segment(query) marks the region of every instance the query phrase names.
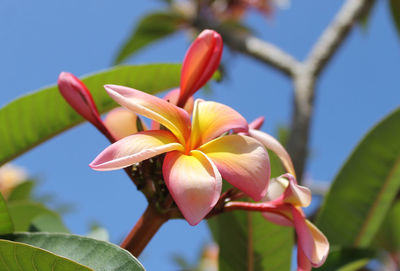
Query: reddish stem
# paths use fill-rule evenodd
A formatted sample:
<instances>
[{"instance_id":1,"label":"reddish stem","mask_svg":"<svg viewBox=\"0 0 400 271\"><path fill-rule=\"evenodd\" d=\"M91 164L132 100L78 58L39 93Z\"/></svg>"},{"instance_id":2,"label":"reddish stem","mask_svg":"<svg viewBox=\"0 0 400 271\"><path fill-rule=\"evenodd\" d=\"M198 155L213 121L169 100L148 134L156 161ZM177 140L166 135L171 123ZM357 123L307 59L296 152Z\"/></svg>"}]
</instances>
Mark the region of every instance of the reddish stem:
<instances>
[{"instance_id":1,"label":"reddish stem","mask_svg":"<svg viewBox=\"0 0 400 271\"><path fill-rule=\"evenodd\" d=\"M158 212L156 208L151 204L149 204L145 211L134 227L125 239L120 246L125 249L129 251L133 256L138 257L150 241L155 234L165 222L169 219L169 215Z\"/></svg>"},{"instance_id":2,"label":"reddish stem","mask_svg":"<svg viewBox=\"0 0 400 271\"><path fill-rule=\"evenodd\" d=\"M224 207L223 212L227 212L237 210L253 211L264 212L268 212L266 211L272 212L276 212L276 207L272 204L264 202L265 203L261 203L241 202L228 202Z\"/></svg>"}]
</instances>

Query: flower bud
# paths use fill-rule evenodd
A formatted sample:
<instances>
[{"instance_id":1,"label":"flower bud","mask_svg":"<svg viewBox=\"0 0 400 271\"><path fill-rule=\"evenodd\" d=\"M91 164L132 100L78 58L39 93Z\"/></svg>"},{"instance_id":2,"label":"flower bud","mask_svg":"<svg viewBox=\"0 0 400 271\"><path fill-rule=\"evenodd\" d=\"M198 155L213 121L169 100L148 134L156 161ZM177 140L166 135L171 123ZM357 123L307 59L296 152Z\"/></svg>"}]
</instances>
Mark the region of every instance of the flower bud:
<instances>
[{"instance_id":1,"label":"flower bud","mask_svg":"<svg viewBox=\"0 0 400 271\"><path fill-rule=\"evenodd\" d=\"M180 91L180 96L177 104L179 107L183 107L188 99L210 79L218 67L221 59L223 48L223 44L221 36L216 32L212 30L203 30L200 34L194 41L187 52L184 60L181 74Z\"/></svg>"},{"instance_id":2,"label":"flower bud","mask_svg":"<svg viewBox=\"0 0 400 271\"><path fill-rule=\"evenodd\" d=\"M100 131L111 140L112 136L110 134L108 130L104 125L101 119L98 111L91 94L88 89L81 80L72 74L66 72L62 72L59 76L58 81L58 85L60 93L75 111L92 124Z\"/></svg>"}]
</instances>

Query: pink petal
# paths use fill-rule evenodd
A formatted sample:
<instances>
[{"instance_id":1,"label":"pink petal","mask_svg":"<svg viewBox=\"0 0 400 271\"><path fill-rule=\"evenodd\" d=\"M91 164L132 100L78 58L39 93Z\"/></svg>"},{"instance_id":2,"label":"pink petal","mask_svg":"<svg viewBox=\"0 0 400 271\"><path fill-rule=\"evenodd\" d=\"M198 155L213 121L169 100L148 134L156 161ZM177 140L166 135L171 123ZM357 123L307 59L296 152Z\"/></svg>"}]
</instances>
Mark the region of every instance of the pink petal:
<instances>
[{"instance_id":1,"label":"pink petal","mask_svg":"<svg viewBox=\"0 0 400 271\"><path fill-rule=\"evenodd\" d=\"M283 165L288 172L294 176L296 176L293 164L289 155L285 149L279 142L279 141L274 138L268 134L264 133L264 132L252 129L249 129L249 135L254 138L258 140L260 142L268 149L274 152L280 159Z\"/></svg>"},{"instance_id":2,"label":"pink petal","mask_svg":"<svg viewBox=\"0 0 400 271\"><path fill-rule=\"evenodd\" d=\"M256 203L261 207L262 207L262 216L269 221L275 224L283 226L294 226L293 221L291 206L288 204L274 204L270 202L264 202L260 203Z\"/></svg>"},{"instance_id":3,"label":"pink petal","mask_svg":"<svg viewBox=\"0 0 400 271\"><path fill-rule=\"evenodd\" d=\"M205 101L197 99L194 106L192 123L191 144L192 149L193 149L215 138L232 129L243 132L247 132L248 125L245 119L235 110L225 105L215 102Z\"/></svg>"},{"instance_id":4,"label":"pink petal","mask_svg":"<svg viewBox=\"0 0 400 271\"><path fill-rule=\"evenodd\" d=\"M205 153L215 164L224 179L253 198L256 202L262 199L266 193L270 176L270 169L268 153L258 141L250 137L239 135L229 135L220 137L201 146L199 150Z\"/></svg>"},{"instance_id":5,"label":"pink petal","mask_svg":"<svg viewBox=\"0 0 400 271\"><path fill-rule=\"evenodd\" d=\"M288 179L289 181L288 185L284 193L284 199L283 199L285 203L289 203L296 206L306 207L310 205L312 198L311 192L309 188L302 186L298 185L296 180L293 175L289 174L285 174L280 177L284 177Z\"/></svg>"},{"instance_id":6,"label":"pink petal","mask_svg":"<svg viewBox=\"0 0 400 271\"><path fill-rule=\"evenodd\" d=\"M298 266L297 271L310 271L312 270L312 266L310 260L307 258L302 249L300 246L298 246L297 251L297 262Z\"/></svg>"},{"instance_id":7,"label":"pink petal","mask_svg":"<svg viewBox=\"0 0 400 271\"><path fill-rule=\"evenodd\" d=\"M298 246L311 263L312 267L318 267L322 265L325 261L327 257L329 250L329 243L325 236L315 227L312 223L305 219L304 214L298 209L292 206L292 213L294 221L295 227L296 232L298 237Z\"/></svg>"},{"instance_id":8,"label":"pink petal","mask_svg":"<svg viewBox=\"0 0 400 271\"><path fill-rule=\"evenodd\" d=\"M155 121L161 124L170 130L178 139L183 145L190 134L190 118L187 112L168 102L155 96L127 87L114 85L106 85L105 88L111 97L117 102L123 106L137 114L142 115Z\"/></svg>"},{"instance_id":9,"label":"pink petal","mask_svg":"<svg viewBox=\"0 0 400 271\"><path fill-rule=\"evenodd\" d=\"M263 201L272 202L276 202L280 204L283 203L282 198L283 200L283 195L288 186L288 182L285 178L277 177L279 178L274 178L270 179L270 180L267 192L263 200Z\"/></svg>"},{"instance_id":10,"label":"pink petal","mask_svg":"<svg viewBox=\"0 0 400 271\"><path fill-rule=\"evenodd\" d=\"M285 174L275 178L271 179L265 199L266 200L273 204L279 204L288 203L295 206L307 207L311 202L312 197L311 195L311 191L306 187L298 185L296 179L290 174Z\"/></svg>"},{"instance_id":11,"label":"pink petal","mask_svg":"<svg viewBox=\"0 0 400 271\"><path fill-rule=\"evenodd\" d=\"M285 216L280 213L267 212L263 212L262 214L264 218L273 223L282 226L288 226L292 227L294 226L293 221L286 216Z\"/></svg>"},{"instance_id":12,"label":"pink petal","mask_svg":"<svg viewBox=\"0 0 400 271\"><path fill-rule=\"evenodd\" d=\"M263 116L261 116L251 122L250 124L249 122L249 129L252 129L259 130L263 124L265 119Z\"/></svg>"},{"instance_id":13,"label":"pink petal","mask_svg":"<svg viewBox=\"0 0 400 271\"><path fill-rule=\"evenodd\" d=\"M124 138L111 145L98 155L89 166L96 170L102 171L120 169L134 164L163 153L176 150L183 150L182 144L177 143L176 137L168 131L162 130L143 131Z\"/></svg>"},{"instance_id":14,"label":"pink petal","mask_svg":"<svg viewBox=\"0 0 400 271\"><path fill-rule=\"evenodd\" d=\"M165 100L172 104L177 105L178 100L180 92L179 87L168 92L163 98ZM189 115L191 115L193 111L194 101L193 97L191 96L186 102L183 108ZM151 128L152 130L156 130L160 129L160 125L158 122L152 121L151 124Z\"/></svg>"},{"instance_id":15,"label":"pink petal","mask_svg":"<svg viewBox=\"0 0 400 271\"><path fill-rule=\"evenodd\" d=\"M180 94L180 90L179 87L168 92L163 99L175 105L177 105ZM183 108L184 110L188 112L189 115L191 115L193 111L194 103L194 101L193 96L190 96L187 100Z\"/></svg>"},{"instance_id":16,"label":"pink petal","mask_svg":"<svg viewBox=\"0 0 400 271\"><path fill-rule=\"evenodd\" d=\"M121 139L125 137L133 134L137 132L137 125L136 123L137 119L137 115L130 111L122 107L119 107L114 109L109 112L104 120L104 124L117 140ZM145 131L146 129L144 125Z\"/></svg>"},{"instance_id":17,"label":"pink petal","mask_svg":"<svg viewBox=\"0 0 400 271\"><path fill-rule=\"evenodd\" d=\"M99 113L90 92L87 88L82 81L72 74L67 72L63 72L59 74L58 83L58 87L61 94L64 98L75 110L78 113L97 128L104 134L107 136L109 136L107 129L103 124L100 117Z\"/></svg>"},{"instance_id":18,"label":"pink petal","mask_svg":"<svg viewBox=\"0 0 400 271\"><path fill-rule=\"evenodd\" d=\"M180 90L181 90L178 106L183 106L188 98L191 96L207 82L212 76L218 67L221 59L223 48L223 44L221 36L216 32L212 30L204 30L195 40L187 51L183 64L181 76Z\"/></svg>"},{"instance_id":19,"label":"pink petal","mask_svg":"<svg viewBox=\"0 0 400 271\"><path fill-rule=\"evenodd\" d=\"M169 191L183 215L190 225L197 225L210 211L214 207L218 200L221 192L222 182L220 174L213 163L200 151L191 151L190 155L186 155L175 151L167 154L164 160L163 169L164 179Z\"/></svg>"},{"instance_id":20,"label":"pink petal","mask_svg":"<svg viewBox=\"0 0 400 271\"><path fill-rule=\"evenodd\" d=\"M262 116L254 120L250 123L248 124L248 128L250 129L254 129L259 130L263 124L265 118ZM244 132L244 133L239 130L240 131L238 131L234 129L233 128L233 132L236 133L244 135L248 135L248 132Z\"/></svg>"}]
</instances>

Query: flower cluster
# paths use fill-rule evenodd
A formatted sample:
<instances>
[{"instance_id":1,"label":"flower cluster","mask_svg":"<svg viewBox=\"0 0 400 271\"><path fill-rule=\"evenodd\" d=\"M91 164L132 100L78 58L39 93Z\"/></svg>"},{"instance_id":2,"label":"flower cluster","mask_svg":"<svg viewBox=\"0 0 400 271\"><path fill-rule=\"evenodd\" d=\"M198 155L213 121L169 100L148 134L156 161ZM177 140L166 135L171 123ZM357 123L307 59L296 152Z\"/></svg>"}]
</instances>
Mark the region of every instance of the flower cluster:
<instances>
[{"instance_id":1,"label":"flower cluster","mask_svg":"<svg viewBox=\"0 0 400 271\"><path fill-rule=\"evenodd\" d=\"M86 87L73 75L62 73L59 79L59 89L67 101L84 117L93 124L114 143L99 154L90 165L94 170L113 170L130 167L153 157L162 157L162 178L169 192L184 218L192 225L196 225L209 214L220 200L223 179L230 183L242 195L252 198L255 202L223 201L223 211L241 209L261 212L266 219L280 225L294 227L298 237L298 262L299 270L310 270L312 266L320 266L324 262L329 249L328 241L322 233L307 220L301 208L310 204L311 194L307 188L298 185L295 178L295 173L290 157L282 145L271 136L257 129L262 125L263 118L258 119L250 124L235 110L223 104L199 99L193 101L193 94L207 82L218 68L223 48L222 40L218 33L211 30L204 30L188 50L183 63L180 88L172 91L162 99L131 88L115 85L106 85L105 89L111 97L125 109L119 108L112 111L103 122ZM270 180L270 164L267 150L275 152L288 173ZM150 130L144 127L139 132L136 126L137 114L153 120Z\"/></svg>"}]
</instances>

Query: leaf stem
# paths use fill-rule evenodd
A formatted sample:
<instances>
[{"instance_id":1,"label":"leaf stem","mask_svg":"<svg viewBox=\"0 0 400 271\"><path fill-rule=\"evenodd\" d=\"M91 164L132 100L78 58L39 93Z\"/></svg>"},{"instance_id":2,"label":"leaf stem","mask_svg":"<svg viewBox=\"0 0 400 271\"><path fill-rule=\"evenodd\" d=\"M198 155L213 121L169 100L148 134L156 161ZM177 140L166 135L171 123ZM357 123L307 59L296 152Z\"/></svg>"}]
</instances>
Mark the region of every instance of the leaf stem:
<instances>
[{"instance_id":1,"label":"leaf stem","mask_svg":"<svg viewBox=\"0 0 400 271\"><path fill-rule=\"evenodd\" d=\"M121 248L128 250L133 256L138 257L153 237L164 223L169 219L169 213L163 214L158 211L153 204L149 204L145 211L131 231L121 244Z\"/></svg>"},{"instance_id":2,"label":"leaf stem","mask_svg":"<svg viewBox=\"0 0 400 271\"><path fill-rule=\"evenodd\" d=\"M253 234L253 233L252 212L247 212L248 225L247 226L248 230L247 255L248 263L247 270L250 271L254 271L254 256L253 251L254 253Z\"/></svg>"}]
</instances>

